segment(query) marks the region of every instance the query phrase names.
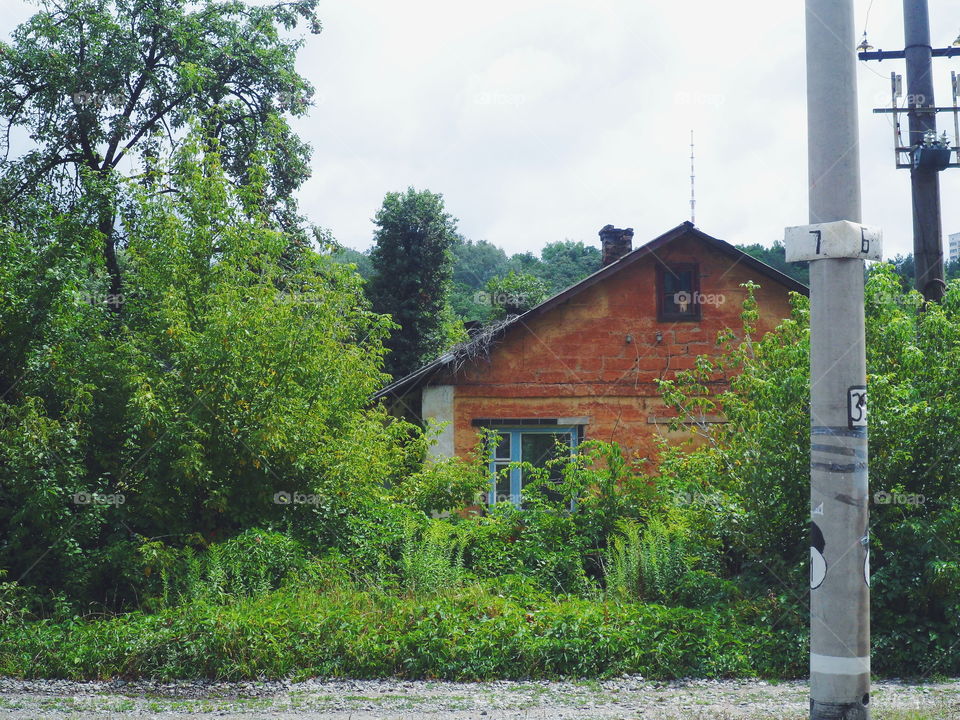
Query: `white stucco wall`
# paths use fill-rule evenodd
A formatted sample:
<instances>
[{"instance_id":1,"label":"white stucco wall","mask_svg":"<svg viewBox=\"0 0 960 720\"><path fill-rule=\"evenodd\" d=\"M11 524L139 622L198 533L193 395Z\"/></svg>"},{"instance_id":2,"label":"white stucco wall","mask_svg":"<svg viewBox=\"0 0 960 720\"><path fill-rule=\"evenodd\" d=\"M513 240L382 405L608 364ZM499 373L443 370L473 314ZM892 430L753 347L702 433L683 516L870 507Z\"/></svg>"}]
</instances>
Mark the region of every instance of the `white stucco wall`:
<instances>
[{"instance_id":1,"label":"white stucco wall","mask_svg":"<svg viewBox=\"0 0 960 720\"><path fill-rule=\"evenodd\" d=\"M447 423L442 429L435 444L430 447L429 452L432 457L452 457L454 453L454 387L450 385L425 386L422 391L422 415L425 420L431 420L435 423Z\"/></svg>"}]
</instances>

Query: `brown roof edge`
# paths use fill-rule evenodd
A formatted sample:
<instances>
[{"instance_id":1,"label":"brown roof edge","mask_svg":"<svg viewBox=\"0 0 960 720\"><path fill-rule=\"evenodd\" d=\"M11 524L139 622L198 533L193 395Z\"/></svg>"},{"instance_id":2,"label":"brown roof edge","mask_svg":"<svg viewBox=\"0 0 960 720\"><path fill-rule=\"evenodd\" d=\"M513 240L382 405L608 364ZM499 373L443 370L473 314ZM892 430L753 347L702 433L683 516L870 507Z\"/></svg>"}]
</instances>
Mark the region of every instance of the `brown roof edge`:
<instances>
[{"instance_id":1,"label":"brown roof edge","mask_svg":"<svg viewBox=\"0 0 960 720\"><path fill-rule=\"evenodd\" d=\"M660 248L684 235L691 234L715 249L737 259L737 261L784 286L789 290L808 296L810 288L776 269L760 261L729 243L709 235L698 229L690 221L686 221L628 253L618 260L607 265L580 281L544 301L538 305L502 324L497 332L500 336L511 327L542 314L565 302L609 276L656 252ZM375 394L372 399L376 400L390 395L399 396L423 384L432 376L458 357L455 348L406 376L396 380Z\"/></svg>"}]
</instances>

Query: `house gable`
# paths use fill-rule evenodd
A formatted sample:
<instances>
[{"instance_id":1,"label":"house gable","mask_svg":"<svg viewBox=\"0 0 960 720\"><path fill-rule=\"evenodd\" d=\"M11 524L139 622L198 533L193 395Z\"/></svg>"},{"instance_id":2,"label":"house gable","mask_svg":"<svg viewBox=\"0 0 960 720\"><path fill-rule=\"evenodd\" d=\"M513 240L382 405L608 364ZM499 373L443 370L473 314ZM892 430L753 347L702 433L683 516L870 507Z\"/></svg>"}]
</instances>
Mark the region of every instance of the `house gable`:
<instances>
[{"instance_id":1,"label":"house gable","mask_svg":"<svg viewBox=\"0 0 960 720\"><path fill-rule=\"evenodd\" d=\"M749 281L761 286L756 292L760 311L759 332L771 330L790 313L789 291L806 292L806 287L729 245L684 223L525 313L486 333L484 352L452 352L383 390L381 395L413 396L422 386L451 386L453 394L453 442L455 454L464 455L475 445L478 419L551 420L580 417L586 437L617 441L640 455L653 454L656 435L670 435L663 420L669 414L658 395L657 378L671 379L677 371L693 368L698 354L717 354L716 337L721 330L741 328L740 314L747 291L740 285ZM701 303L699 319L663 320L658 317L658 271L675 267L694 268Z\"/></svg>"}]
</instances>

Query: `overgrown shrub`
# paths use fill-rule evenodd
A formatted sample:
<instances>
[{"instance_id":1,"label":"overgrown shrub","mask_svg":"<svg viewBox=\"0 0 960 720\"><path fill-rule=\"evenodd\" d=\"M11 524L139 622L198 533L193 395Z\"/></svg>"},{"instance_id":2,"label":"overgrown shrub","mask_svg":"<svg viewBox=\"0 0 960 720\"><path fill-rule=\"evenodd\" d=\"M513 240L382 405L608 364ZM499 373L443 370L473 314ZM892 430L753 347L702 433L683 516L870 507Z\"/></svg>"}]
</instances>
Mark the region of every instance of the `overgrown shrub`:
<instances>
[{"instance_id":1,"label":"overgrown shrub","mask_svg":"<svg viewBox=\"0 0 960 720\"><path fill-rule=\"evenodd\" d=\"M505 593L498 582L485 587L476 584L436 594L400 596L346 587L326 593L290 588L223 606L195 603L148 615L136 612L104 620L0 624L0 676L30 677L175 679L212 677L229 680L272 678L343 677L374 678L388 676L474 680L509 678L604 677L638 672L649 678L714 677L800 677L806 673L806 651L794 627L773 627L765 618L776 610L770 602L704 610L631 603L607 603L545 593L519 581Z\"/></svg>"},{"instance_id":2,"label":"overgrown shrub","mask_svg":"<svg viewBox=\"0 0 960 720\"><path fill-rule=\"evenodd\" d=\"M691 530L675 518L653 518L642 528L638 523L626 521L620 524L620 532L613 536L606 553L606 587L608 594L625 599L694 606L700 606L719 602L737 594L734 585L716 575L716 560L703 545L698 545Z\"/></svg>"},{"instance_id":3,"label":"overgrown shrub","mask_svg":"<svg viewBox=\"0 0 960 720\"><path fill-rule=\"evenodd\" d=\"M464 567L463 560L465 537L462 526L456 526L444 521L434 520L421 527L411 521L407 526L401 556L401 577L404 587L408 592L430 594L446 589L458 587L464 579Z\"/></svg>"},{"instance_id":4,"label":"overgrown shrub","mask_svg":"<svg viewBox=\"0 0 960 720\"><path fill-rule=\"evenodd\" d=\"M414 472L421 458L416 428L369 404L369 398L383 383L383 342L393 323L371 311L358 275L331 260L324 235L318 233L319 248L291 251L308 229L275 221L265 203L268 172L255 162L245 169L242 187L227 181L217 145L190 135L170 163L152 167L172 192L158 194L142 184L117 180L118 230L123 236L124 297L104 299L106 280L91 207L56 207L37 199L0 209L0 481L0 565L28 585L68 596L81 603L130 608L155 589L152 578L134 571L135 547L143 537L185 549L199 533L202 545L219 542L253 527L278 526L310 544L332 547L358 505L387 503L385 487ZM305 502L280 502L282 498L305 497Z\"/></svg>"},{"instance_id":5,"label":"overgrown shrub","mask_svg":"<svg viewBox=\"0 0 960 720\"><path fill-rule=\"evenodd\" d=\"M482 503L481 499L489 484L488 458L494 433L481 434L475 447L468 457L430 458L398 481L391 489L391 497L396 501L402 503L427 515L440 515L461 510L469 506ZM426 445L431 442L439 428L432 426L418 440L422 443L426 455Z\"/></svg>"},{"instance_id":6,"label":"overgrown shrub","mask_svg":"<svg viewBox=\"0 0 960 720\"><path fill-rule=\"evenodd\" d=\"M665 501L652 481L643 474L637 463L629 461L619 444L592 440L579 445L577 454L560 456L542 468L523 463L518 463L526 478L520 510L509 502L498 502L479 517L470 517L462 521L469 526L466 556L468 568L483 577L517 573L534 577L542 587L553 592L594 593L602 576L601 559L609 538L619 522L625 520L641 521L666 507Z\"/></svg>"},{"instance_id":7,"label":"overgrown shrub","mask_svg":"<svg viewBox=\"0 0 960 720\"><path fill-rule=\"evenodd\" d=\"M941 304L925 304L916 291L904 292L890 264L877 264L869 272L865 291L870 430L872 621L878 672L899 672L893 668L940 668L950 664L948 637L960 635L960 562L960 282L952 281ZM758 342L750 336L757 314L752 297L744 307L745 332L721 336L727 352L721 358L701 358L696 369L663 386L666 398L682 413L722 412L729 422L699 429L705 445L695 450L673 448L664 452L659 483L695 501L689 506L704 537L713 534L723 543L727 570L747 593L806 596L808 589L806 560L809 513L809 316L807 299L794 295L792 316ZM730 390L712 397L707 390L709 381L727 377Z\"/></svg>"},{"instance_id":8,"label":"overgrown shrub","mask_svg":"<svg viewBox=\"0 0 960 720\"><path fill-rule=\"evenodd\" d=\"M190 546L181 548L167 546L158 541L145 542L139 549L145 572L158 575L161 590L160 599L163 607L194 600L221 602L263 594L278 588L287 580L299 577L306 572L308 558L298 542L284 534L256 529L250 529L222 543L216 543L199 552Z\"/></svg>"}]
</instances>

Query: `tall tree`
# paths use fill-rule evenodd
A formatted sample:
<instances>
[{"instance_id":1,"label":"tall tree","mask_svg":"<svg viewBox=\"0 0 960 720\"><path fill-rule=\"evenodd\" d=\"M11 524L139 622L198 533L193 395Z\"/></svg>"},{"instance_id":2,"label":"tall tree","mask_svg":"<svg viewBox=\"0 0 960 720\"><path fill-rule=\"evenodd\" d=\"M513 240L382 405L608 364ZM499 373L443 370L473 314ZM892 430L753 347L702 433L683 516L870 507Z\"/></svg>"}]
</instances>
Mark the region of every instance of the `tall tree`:
<instances>
[{"instance_id":1,"label":"tall tree","mask_svg":"<svg viewBox=\"0 0 960 720\"><path fill-rule=\"evenodd\" d=\"M578 282L601 268L601 253L598 247L585 244L581 241L566 240L546 244L541 252L542 272L541 278L547 282L550 291L558 292Z\"/></svg>"},{"instance_id":2,"label":"tall tree","mask_svg":"<svg viewBox=\"0 0 960 720\"><path fill-rule=\"evenodd\" d=\"M16 211L31 217L10 220L12 209L0 206L0 373L13 376L14 387L0 396L0 565L35 588L66 592L74 598L121 604L141 596L145 577L131 560L139 537L161 537L179 547L198 532L209 542L254 526L281 525L314 538L334 537L361 498L377 496L408 462L391 438L407 438L408 431L367 406L370 395L388 379L381 371L382 343L391 325L388 319L370 312L357 274L309 248L293 270L281 262L289 239L258 210L263 185L235 186L224 174L219 155L205 151L202 139L187 138L168 176L177 192L160 194L139 186L129 189L131 203L120 210L128 243L123 259L127 273L123 333L107 334L115 320L86 271L84 252L96 252L96 232L72 215L29 195ZM273 493L322 495L322 503L282 507Z\"/></svg>"},{"instance_id":3,"label":"tall tree","mask_svg":"<svg viewBox=\"0 0 960 720\"><path fill-rule=\"evenodd\" d=\"M185 0L40 0L41 11L13 31L12 44L0 43L0 108L4 158L0 163L0 201L7 203L27 190L41 185L66 208L80 197L91 198L88 221L102 236L102 254L112 295L122 292L122 261L117 257L123 241L116 225L122 190L115 174L139 164L143 183L156 183L156 160L176 147L191 123L199 124L200 133L217 146L229 179L240 185L248 181L248 170L261 156L269 167L268 193L261 200L274 217L295 228L292 193L307 176L308 147L292 133L284 114L304 114L313 90L295 70L294 61L300 42L281 36L305 20L316 33L320 27L314 13L316 0L299 0L254 8L238 0L189 2ZM36 146L16 156L9 144L15 133L28 134Z\"/></svg>"},{"instance_id":4,"label":"tall tree","mask_svg":"<svg viewBox=\"0 0 960 720\"><path fill-rule=\"evenodd\" d=\"M376 244L371 254L374 274L367 288L375 312L390 314L399 326L386 343L391 352L387 359L387 369L395 377L403 376L436 356L448 343L448 294L453 272L452 246L457 240L456 219L446 212L442 195L409 187L405 193L394 192L388 193L374 219L377 228L375 235Z\"/></svg>"},{"instance_id":5,"label":"tall tree","mask_svg":"<svg viewBox=\"0 0 960 720\"><path fill-rule=\"evenodd\" d=\"M545 281L532 275L520 273L511 270L506 276L491 278L486 285L486 299L489 304L487 319L492 320L499 320L511 315L519 315L541 303L548 295L549 287Z\"/></svg>"},{"instance_id":6,"label":"tall tree","mask_svg":"<svg viewBox=\"0 0 960 720\"><path fill-rule=\"evenodd\" d=\"M508 260L504 250L485 240L473 241L461 238L453 247L454 262L453 279L450 300L453 311L465 321L483 321L488 317L489 305L484 302L485 295L484 286L492 278L506 273Z\"/></svg>"}]
</instances>

